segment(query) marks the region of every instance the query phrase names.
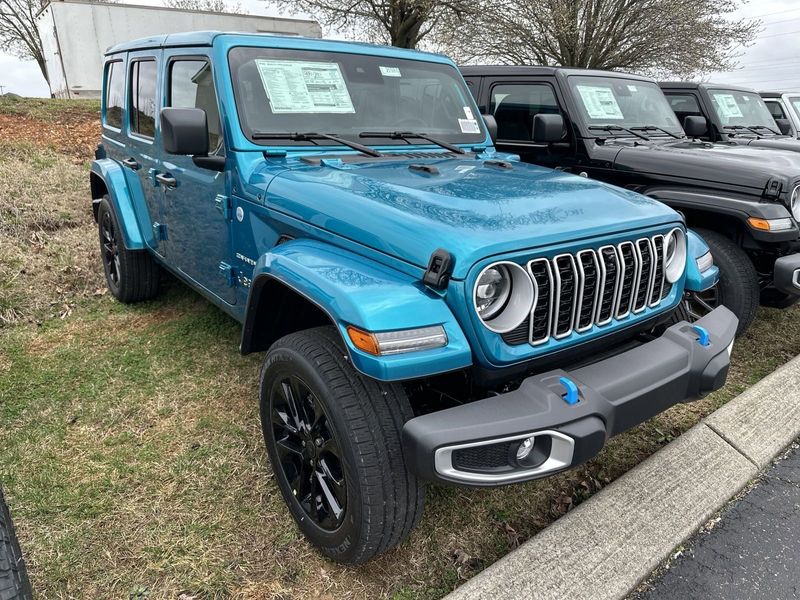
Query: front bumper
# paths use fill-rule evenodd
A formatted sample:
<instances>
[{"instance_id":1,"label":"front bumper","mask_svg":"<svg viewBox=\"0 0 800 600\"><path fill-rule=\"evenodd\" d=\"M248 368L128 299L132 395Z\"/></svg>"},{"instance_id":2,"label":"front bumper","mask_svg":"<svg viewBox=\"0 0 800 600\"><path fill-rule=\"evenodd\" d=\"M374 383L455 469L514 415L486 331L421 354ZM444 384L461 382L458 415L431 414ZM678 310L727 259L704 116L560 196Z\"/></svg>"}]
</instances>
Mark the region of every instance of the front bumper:
<instances>
[{"instance_id":1,"label":"front bumper","mask_svg":"<svg viewBox=\"0 0 800 600\"><path fill-rule=\"evenodd\" d=\"M683 322L672 326L658 339L602 361L570 371L556 370L526 378L516 390L460 406L417 417L407 422L403 430L403 442L415 473L424 479L475 486L494 486L540 478L581 464L598 453L609 437L622 432L681 402L697 399L723 386L727 377L730 355L738 320L726 307L719 307L693 325ZM517 460L521 442L532 437L532 450L523 460Z\"/></svg>"},{"instance_id":2,"label":"front bumper","mask_svg":"<svg viewBox=\"0 0 800 600\"><path fill-rule=\"evenodd\" d=\"M778 258L775 263L773 276L774 280L774 287L780 291L795 296L800 296L800 254L793 254Z\"/></svg>"}]
</instances>

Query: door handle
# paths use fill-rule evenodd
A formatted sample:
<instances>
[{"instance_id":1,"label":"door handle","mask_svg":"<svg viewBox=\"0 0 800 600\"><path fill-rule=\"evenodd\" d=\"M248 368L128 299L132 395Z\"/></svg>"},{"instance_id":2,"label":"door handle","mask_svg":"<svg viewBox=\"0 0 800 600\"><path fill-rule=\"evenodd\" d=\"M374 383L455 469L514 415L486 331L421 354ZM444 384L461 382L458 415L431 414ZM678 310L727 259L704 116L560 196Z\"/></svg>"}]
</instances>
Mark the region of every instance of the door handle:
<instances>
[{"instance_id":1,"label":"door handle","mask_svg":"<svg viewBox=\"0 0 800 600\"><path fill-rule=\"evenodd\" d=\"M140 165L134 158L130 157L121 161L123 165L135 171L139 169Z\"/></svg>"},{"instance_id":2,"label":"door handle","mask_svg":"<svg viewBox=\"0 0 800 600\"><path fill-rule=\"evenodd\" d=\"M175 178L167 174L159 173L155 175L155 180L159 183L163 185L168 188L174 188L177 186L177 182Z\"/></svg>"}]
</instances>

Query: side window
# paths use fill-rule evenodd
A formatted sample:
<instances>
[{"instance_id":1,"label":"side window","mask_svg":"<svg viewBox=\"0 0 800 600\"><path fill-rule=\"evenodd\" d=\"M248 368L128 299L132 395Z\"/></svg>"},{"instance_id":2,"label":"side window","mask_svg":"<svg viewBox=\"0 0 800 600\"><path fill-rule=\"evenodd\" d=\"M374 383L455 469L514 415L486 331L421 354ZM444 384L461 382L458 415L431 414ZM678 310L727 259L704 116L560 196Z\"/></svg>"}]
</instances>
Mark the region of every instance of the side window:
<instances>
[{"instance_id":1,"label":"side window","mask_svg":"<svg viewBox=\"0 0 800 600\"><path fill-rule=\"evenodd\" d=\"M197 59L172 61L169 68L169 88L168 105L172 107L187 108L200 108L206 112L209 131L209 149L212 154L220 148L222 139L217 101L210 64L206 60Z\"/></svg>"},{"instance_id":2,"label":"side window","mask_svg":"<svg viewBox=\"0 0 800 600\"><path fill-rule=\"evenodd\" d=\"M667 96L670 106L682 126L686 116L703 116L697 98L692 94L668 94Z\"/></svg>"},{"instance_id":3,"label":"side window","mask_svg":"<svg viewBox=\"0 0 800 600\"><path fill-rule=\"evenodd\" d=\"M108 64L106 74L105 103L105 110L104 121L106 125L119 129L122 127L122 117L124 102L124 76L123 63L120 61L115 61Z\"/></svg>"},{"instance_id":4,"label":"side window","mask_svg":"<svg viewBox=\"0 0 800 600\"><path fill-rule=\"evenodd\" d=\"M765 103L767 106L774 119L786 119L787 117L779 100L765 100Z\"/></svg>"},{"instance_id":5,"label":"side window","mask_svg":"<svg viewBox=\"0 0 800 600\"><path fill-rule=\"evenodd\" d=\"M493 86L491 95L489 111L494 116L498 126L498 140L531 141L532 135L533 117L538 114L561 114L553 89L548 84L510 84Z\"/></svg>"},{"instance_id":6,"label":"side window","mask_svg":"<svg viewBox=\"0 0 800 600\"><path fill-rule=\"evenodd\" d=\"M155 133L156 93L156 62L152 60L141 60L132 63L130 85L130 131L144 137L153 138Z\"/></svg>"}]
</instances>

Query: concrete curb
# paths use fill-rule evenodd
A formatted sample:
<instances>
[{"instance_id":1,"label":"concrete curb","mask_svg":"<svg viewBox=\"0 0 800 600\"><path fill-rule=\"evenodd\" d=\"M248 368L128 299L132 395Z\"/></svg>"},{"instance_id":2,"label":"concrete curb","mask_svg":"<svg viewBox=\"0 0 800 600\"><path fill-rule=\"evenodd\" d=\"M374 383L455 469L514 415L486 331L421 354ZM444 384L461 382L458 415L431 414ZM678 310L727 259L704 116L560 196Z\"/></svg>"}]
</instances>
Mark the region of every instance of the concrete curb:
<instances>
[{"instance_id":1,"label":"concrete curb","mask_svg":"<svg viewBox=\"0 0 800 600\"><path fill-rule=\"evenodd\" d=\"M797 357L752 387L517 549L476 576L448 596L446 600L507 599L559 599L577 597L594 600L623 598L664 559L750 481L776 456L800 435L800 357Z\"/></svg>"}]
</instances>

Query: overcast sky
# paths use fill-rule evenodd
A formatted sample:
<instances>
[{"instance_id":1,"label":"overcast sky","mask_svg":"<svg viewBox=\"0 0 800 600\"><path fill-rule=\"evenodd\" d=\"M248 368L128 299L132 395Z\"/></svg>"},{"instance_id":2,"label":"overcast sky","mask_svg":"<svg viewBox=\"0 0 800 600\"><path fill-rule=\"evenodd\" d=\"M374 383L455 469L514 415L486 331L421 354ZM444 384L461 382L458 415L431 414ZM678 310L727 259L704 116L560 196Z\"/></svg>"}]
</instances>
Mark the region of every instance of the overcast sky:
<instances>
[{"instance_id":1,"label":"overcast sky","mask_svg":"<svg viewBox=\"0 0 800 600\"><path fill-rule=\"evenodd\" d=\"M739 68L731 72L710 74L705 80L742 85L763 90L768 88L781 91L800 91L800 0L754 0L739 9L739 16L761 19L763 28L751 48L740 49ZM3 92L11 92L28 96L49 96L49 90L35 63L22 61L6 53L0 52L0 84ZM276 15L280 13L262 0L242 0L241 5L249 13ZM142 4L161 4L160 0L137 0L129 3Z\"/></svg>"}]
</instances>

